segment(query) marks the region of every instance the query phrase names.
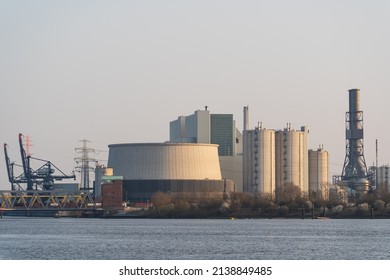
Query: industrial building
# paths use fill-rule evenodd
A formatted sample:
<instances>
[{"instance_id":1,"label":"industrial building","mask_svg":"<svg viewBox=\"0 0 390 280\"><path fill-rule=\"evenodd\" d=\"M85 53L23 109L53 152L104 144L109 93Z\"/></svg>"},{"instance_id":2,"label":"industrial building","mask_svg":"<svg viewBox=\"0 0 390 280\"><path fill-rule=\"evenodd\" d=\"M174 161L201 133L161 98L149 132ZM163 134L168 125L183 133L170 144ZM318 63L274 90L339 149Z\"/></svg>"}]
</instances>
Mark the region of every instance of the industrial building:
<instances>
[{"instance_id":1,"label":"industrial building","mask_svg":"<svg viewBox=\"0 0 390 280\"><path fill-rule=\"evenodd\" d=\"M218 152L219 156L232 156L236 155L236 148L241 145L235 145L241 143L240 139L242 134L235 128L235 122L232 114L210 114L210 143L219 145Z\"/></svg>"},{"instance_id":2,"label":"industrial building","mask_svg":"<svg viewBox=\"0 0 390 280\"><path fill-rule=\"evenodd\" d=\"M210 112L205 107L205 110L198 110L194 112L194 114L187 116L179 116L178 119L170 122L170 142L177 143L203 143L210 144L210 130L211 132L210 123Z\"/></svg>"},{"instance_id":3,"label":"industrial building","mask_svg":"<svg viewBox=\"0 0 390 280\"><path fill-rule=\"evenodd\" d=\"M383 188L383 187L388 191L390 192L390 169L389 165L382 165L384 166L379 166L377 169L377 173L376 177L377 181L377 188Z\"/></svg>"},{"instance_id":4,"label":"industrial building","mask_svg":"<svg viewBox=\"0 0 390 280\"><path fill-rule=\"evenodd\" d=\"M287 184L291 184L299 186L303 195L308 195L309 191L308 166L308 131L307 127L301 127L301 130L292 130L290 124L283 130L276 130L263 128L261 123L253 130L249 130L249 110L247 106L243 109L244 115L243 148L243 187L244 191L257 195L268 196L274 198L278 189L281 190Z\"/></svg>"},{"instance_id":5,"label":"industrial building","mask_svg":"<svg viewBox=\"0 0 390 280\"><path fill-rule=\"evenodd\" d=\"M125 201L138 201L150 199L153 193L160 191L180 194L189 193L195 194L205 192L216 195L222 195L222 193L234 191L234 183L230 180L223 179L221 172L218 156L218 145L210 144L188 143L145 143L141 144L115 144L109 145L109 153L108 164L114 171L114 175L123 176L123 192Z\"/></svg>"},{"instance_id":6,"label":"industrial building","mask_svg":"<svg viewBox=\"0 0 390 280\"><path fill-rule=\"evenodd\" d=\"M329 156L327 151L323 149L323 146L321 146L316 150L309 149L309 196L312 198L319 199L317 198L327 199L329 194Z\"/></svg>"},{"instance_id":7,"label":"industrial building","mask_svg":"<svg viewBox=\"0 0 390 280\"><path fill-rule=\"evenodd\" d=\"M236 191L242 191L242 133L236 128L236 124L233 118L233 114L211 114L206 105L205 110L198 110L194 112L194 114L187 116L179 116L178 119L170 122L170 138L169 142L176 143L195 143L214 144L218 145L218 153L222 177L234 181Z\"/></svg>"},{"instance_id":8,"label":"industrial building","mask_svg":"<svg viewBox=\"0 0 390 280\"><path fill-rule=\"evenodd\" d=\"M333 203L337 203L341 204L348 203L348 192L345 187L337 185L331 185L329 188L328 195L328 199Z\"/></svg>"},{"instance_id":9,"label":"industrial building","mask_svg":"<svg viewBox=\"0 0 390 280\"><path fill-rule=\"evenodd\" d=\"M124 199L123 194L123 177L121 176L104 176L100 187L101 191L101 201L102 207L106 210L117 210L122 208L123 203Z\"/></svg>"},{"instance_id":10,"label":"industrial building","mask_svg":"<svg viewBox=\"0 0 390 280\"><path fill-rule=\"evenodd\" d=\"M341 177L342 183L358 195L361 195L367 192L369 188L371 178L366 165L364 154L364 140L363 117L363 112L360 108L360 89L349 89L349 110L346 114L346 154Z\"/></svg>"},{"instance_id":11,"label":"industrial building","mask_svg":"<svg viewBox=\"0 0 390 280\"><path fill-rule=\"evenodd\" d=\"M211 114L206 106L205 110L198 110L194 112L194 114L187 116L179 116L178 119L170 122L170 138L169 142L176 143L193 143L218 144L218 156L234 156L242 153L241 133L236 127L232 114Z\"/></svg>"},{"instance_id":12,"label":"industrial building","mask_svg":"<svg viewBox=\"0 0 390 280\"><path fill-rule=\"evenodd\" d=\"M276 131L275 134L275 158L276 163L275 174L276 188L282 187L287 184L293 183L292 184L300 187L302 194L307 195L309 190L308 173L308 128L302 125L301 130L295 130L291 129L291 124L287 124L287 126L284 130Z\"/></svg>"},{"instance_id":13,"label":"industrial building","mask_svg":"<svg viewBox=\"0 0 390 280\"><path fill-rule=\"evenodd\" d=\"M253 130L243 130L243 180L244 192L248 192L257 195L266 195L273 198L275 194L275 131L259 127L257 127Z\"/></svg>"}]
</instances>

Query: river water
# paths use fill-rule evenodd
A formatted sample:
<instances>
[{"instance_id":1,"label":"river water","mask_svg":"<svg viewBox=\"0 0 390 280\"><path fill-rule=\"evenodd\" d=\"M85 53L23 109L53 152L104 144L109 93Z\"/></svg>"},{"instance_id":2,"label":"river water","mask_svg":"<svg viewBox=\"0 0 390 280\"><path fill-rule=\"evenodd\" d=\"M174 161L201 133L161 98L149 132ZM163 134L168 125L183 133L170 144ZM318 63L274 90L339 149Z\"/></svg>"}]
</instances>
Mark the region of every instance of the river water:
<instances>
[{"instance_id":1,"label":"river water","mask_svg":"<svg viewBox=\"0 0 390 280\"><path fill-rule=\"evenodd\" d=\"M377 260L390 260L390 220L366 220L360 219L321 220L277 219L267 220L179 219L109 219L6 217L0 220L0 259L28 260L41 259L64 260L105 260L114 259L118 260L129 259L143 260L158 259L198 259L219 259L306 260L321 260L336 259L349 260L370 259Z\"/></svg>"}]
</instances>

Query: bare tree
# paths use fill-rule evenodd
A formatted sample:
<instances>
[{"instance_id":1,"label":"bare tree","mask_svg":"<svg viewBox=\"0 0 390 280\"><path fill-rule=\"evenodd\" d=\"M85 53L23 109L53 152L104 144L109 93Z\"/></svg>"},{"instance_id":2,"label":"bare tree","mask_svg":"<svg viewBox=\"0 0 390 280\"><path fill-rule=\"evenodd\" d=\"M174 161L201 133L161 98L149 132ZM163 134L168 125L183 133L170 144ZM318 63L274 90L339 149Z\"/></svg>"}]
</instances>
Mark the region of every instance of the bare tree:
<instances>
[{"instance_id":1,"label":"bare tree","mask_svg":"<svg viewBox=\"0 0 390 280\"><path fill-rule=\"evenodd\" d=\"M383 182L385 183L379 184L374 192L376 200L377 199L383 200L387 203L389 203L390 201L390 195L389 191L387 187L387 182Z\"/></svg>"},{"instance_id":2,"label":"bare tree","mask_svg":"<svg viewBox=\"0 0 390 280\"><path fill-rule=\"evenodd\" d=\"M161 208L169 205L172 203L172 199L170 195L166 193L160 192L155 192L151 198L151 201L153 205L157 211L158 212L158 216L160 216L161 212Z\"/></svg>"},{"instance_id":3,"label":"bare tree","mask_svg":"<svg viewBox=\"0 0 390 280\"><path fill-rule=\"evenodd\" d=\"M279 186L276 190L276 197L277 201L281 204L285 204L287 203L294 202L301 198L302 194L301 189L299 186L295 185L292 183L287 183L282 186Z\"/></svg>"}]
</instances>

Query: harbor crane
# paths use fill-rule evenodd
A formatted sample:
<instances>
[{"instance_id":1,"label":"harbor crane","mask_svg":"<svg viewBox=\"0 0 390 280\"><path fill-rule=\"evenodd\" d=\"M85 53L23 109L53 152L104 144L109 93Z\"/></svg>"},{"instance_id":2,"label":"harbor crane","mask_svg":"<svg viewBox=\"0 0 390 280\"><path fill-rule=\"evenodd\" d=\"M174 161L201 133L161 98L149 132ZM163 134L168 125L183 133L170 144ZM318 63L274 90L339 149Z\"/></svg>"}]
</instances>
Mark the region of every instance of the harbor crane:
<instances>
[{"instance_id":1,"label":"harbor crane","mask_svg":"<svg viewBox=\"0 0 390 280\"><path fill-rule=\"evenodd\" d=\"M23 139L23 134L19 133L19 145L22 162L23 173L15 178L14 173L14 166L17 164L12 163L8 155L7 144L4 144L4 151L6 164L7 168L8 178L11 185L12 190L15 190L17 184L21 189L21 184L26 184L26 190L51 190L54 185L54 181L66 179L76 179L75 174L67 175L63 172L55 165L50 161L33 157L27 154L24 148ZM43 164L37 169L35 171L31 166L31 161L34 160ZM60 174L58 175L55 174L56 170Z\"/></svg>"},{"instance_id":2,"label":"harbor crane","mask_svg":"<svg viewBox=\"0 0 390 280\"><path fill-rule=\"evenodd\" d=\"M4 151L5 159L7 170L8 179L11 184L11 190L13 191L17 190L16 187L17 185L19 190L21 187L20 183L21 184L23 184L27 183L26 179L23 176L23 174L20 175L15 177L14 174L14 166L23 167L19 165L18 165L13 162L11 162L10 157L9 159L7 148L8 150L8 145L6 144L4 144Z\"/></svg>"}]
</instances>

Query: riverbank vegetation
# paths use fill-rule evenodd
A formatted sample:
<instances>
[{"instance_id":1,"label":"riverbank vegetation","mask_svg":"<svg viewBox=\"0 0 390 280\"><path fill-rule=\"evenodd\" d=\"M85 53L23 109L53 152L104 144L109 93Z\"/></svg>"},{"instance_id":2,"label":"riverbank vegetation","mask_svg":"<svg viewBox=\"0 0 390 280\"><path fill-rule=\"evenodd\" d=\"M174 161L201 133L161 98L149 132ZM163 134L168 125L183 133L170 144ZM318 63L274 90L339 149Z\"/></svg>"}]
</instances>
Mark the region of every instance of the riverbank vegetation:
<instances>
[{"instance_id":1,"label":"riverbank vegetation","mask_svg":"<svg viewBox=\"0 0 390 280\"><path fill-rule=\"evenodd\" d=\"M154 218L390 218L390 195L385 189L379 189L376 191L357 198L353 201L348 202L342 197L334 194L325 199L321 195L311 194L310 198L302 195L298 186L288 184L275 193L275 198L264 196L257 196L247 193L226 193L221 196L216 196L209 193L193 194L189 193L181 194L176 193L174 194L159 192L155 193L151 199L153 206L148 212L147 216Z\"/></svg>"}]
</instances>

